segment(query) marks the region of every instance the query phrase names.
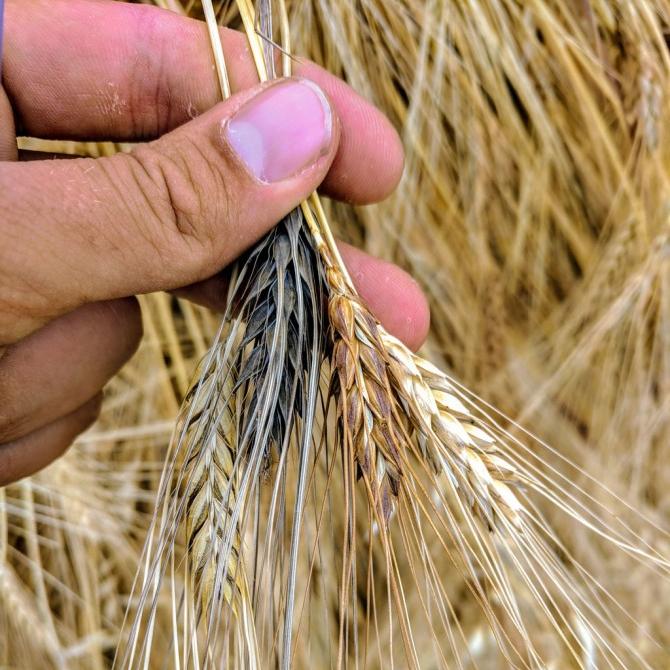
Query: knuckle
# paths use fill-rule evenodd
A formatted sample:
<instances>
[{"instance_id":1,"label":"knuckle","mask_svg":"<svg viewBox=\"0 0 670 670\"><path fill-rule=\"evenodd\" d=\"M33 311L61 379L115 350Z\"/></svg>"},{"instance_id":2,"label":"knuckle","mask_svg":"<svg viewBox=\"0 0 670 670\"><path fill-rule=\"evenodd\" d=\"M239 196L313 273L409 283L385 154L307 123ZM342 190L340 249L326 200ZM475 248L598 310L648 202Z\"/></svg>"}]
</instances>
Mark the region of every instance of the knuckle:
<instances>
[{"instance_id":1,"label":"knuckle","mask_svg":"<svg viewBox=\"0 0 670 670\"><path fill-rule=\"evenodd\" d=\"M169 128L173 108L169 72L164 65L169 54L165 53L166 46L171 49L174 42L174 35L169 33L173 23L167 19L163 12L157 11L155 7L139 5L133 8L136 18L133 24L138 34L137 42L140 46L132 65L128 70L127 89L129 97L127 104L133 130L133 136L139 139L158 137Z\"/></svg>"},{"instance_id":2,"label":"knuckle","mask_svg":"<svg viewBox=\"0 0 670 670\"><path fill-rule=\"evenodd\" d=\"M185 243L191 253L204 250L209 253L217 240L216 230L220 230L221 220L230 218L230 204L223 175L208 155L191 139L183 137L167 150L158 142L140 146L130 154L132 173L147 209L153 212L161 229L160 238L170 246L165 250L171 258L171 251L182 251Z\"/></svg>"}]
</instances>

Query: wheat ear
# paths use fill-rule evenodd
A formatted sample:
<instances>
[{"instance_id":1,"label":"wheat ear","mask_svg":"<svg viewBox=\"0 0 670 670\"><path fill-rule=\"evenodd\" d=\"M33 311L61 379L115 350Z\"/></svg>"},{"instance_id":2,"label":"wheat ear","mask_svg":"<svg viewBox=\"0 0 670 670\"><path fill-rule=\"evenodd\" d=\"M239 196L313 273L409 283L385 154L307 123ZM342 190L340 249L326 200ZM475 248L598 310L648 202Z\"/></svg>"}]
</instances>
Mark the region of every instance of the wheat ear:
<instances>
[{"instance_id":1,"label":"wheat ear","mask_svg":"<svg viewBox=\"0 0 670 670\"><path fill-rule=\"evenodd\" d=\"M182 420L187 428L186 442L201 445L201 449L193 449L182 466L187 499L185 520L186 548L192 592L197 595L204 613L208 612L212 604L220 602L221 598L217 596L217 548L223 546L226 531L225 520L230 518L236 503L235 463L237 454L234 400L232 396L233 382L229 375L218 376L213 369L203 374L203 387L210 383L214 386L210 395L205 391L204 395L210 398L224 399L213 413L211 405L202 402L203 407L190 412L191 401L197 396L197 386L185 398L186 413ZM247 596L241 569L238 571L240 548L240 533L237 527L232 534L233 540L225 570L225 582L223 586L222 598L236 609ZM226 369L225 361L216 361Z\"/></svg>"}]
</instances>

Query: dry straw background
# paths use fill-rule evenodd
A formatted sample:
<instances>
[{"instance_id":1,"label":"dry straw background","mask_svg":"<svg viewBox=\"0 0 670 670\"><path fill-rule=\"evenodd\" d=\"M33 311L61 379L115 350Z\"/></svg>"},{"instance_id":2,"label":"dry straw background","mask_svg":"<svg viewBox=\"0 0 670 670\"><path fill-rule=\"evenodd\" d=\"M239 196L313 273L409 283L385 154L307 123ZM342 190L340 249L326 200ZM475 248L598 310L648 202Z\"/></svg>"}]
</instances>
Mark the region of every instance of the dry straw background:
<instances>
[{"instance_id":1,"label":"dry straw background","mask_svg":"<svg viewBox=\"0 0 670 670\"><path fill-rule=\"evenodd\" d=\"M409 269L430 297L433 325L424 353L463 383L585 469L664 529L670 524L670 114L670 3L659 0L468 0L297 0L289 2L294 50L326 66L387 112L401 133L407 154L405 176L396 194L383 204L364 208L328 205L337 234ZM106 668L110 664L143 543L170 433L193 370L218 326L218 316L163 294L142 297L145 335L137 355L108 386L101 419L62 460L36 476L0 491L0 668ZM654 669L670 666L670 587L632 568L616 549L559 518L553 520L564 543L660 644L640 636L636 647ZM504 668L481 614L457 571L448 572L450 596L485 668ZM200 13L185 0L154 0L168 10ZM645 539L670 554L666 537L649 525ZM94 155L115 150L109 145L72 147ZM596 491L586 475L578 484Z\"/></svg>"}]
</instances>

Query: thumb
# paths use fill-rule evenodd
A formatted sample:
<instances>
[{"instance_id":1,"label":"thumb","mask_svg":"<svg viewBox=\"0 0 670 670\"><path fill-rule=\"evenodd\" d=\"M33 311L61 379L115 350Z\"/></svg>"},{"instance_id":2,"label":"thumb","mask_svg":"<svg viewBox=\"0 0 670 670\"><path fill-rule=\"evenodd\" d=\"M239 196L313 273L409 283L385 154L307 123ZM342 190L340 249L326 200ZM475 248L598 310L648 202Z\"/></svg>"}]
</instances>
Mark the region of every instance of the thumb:
<instances>
[{"instance_id":1,"label":"thumb","mask_svg":"<svg viewBox=\"0 0 670 670\"><path fill-rule=\"evenodd\" d=\"M300 79L287 79L246 90L156 141L108 158L0 164L0 344L17 340L49 320L84 303L159 290L173 289L210 277L247 248L319 185L333 160L340 128L323 93L313 83Z\"/></svg>"}]
</instances>

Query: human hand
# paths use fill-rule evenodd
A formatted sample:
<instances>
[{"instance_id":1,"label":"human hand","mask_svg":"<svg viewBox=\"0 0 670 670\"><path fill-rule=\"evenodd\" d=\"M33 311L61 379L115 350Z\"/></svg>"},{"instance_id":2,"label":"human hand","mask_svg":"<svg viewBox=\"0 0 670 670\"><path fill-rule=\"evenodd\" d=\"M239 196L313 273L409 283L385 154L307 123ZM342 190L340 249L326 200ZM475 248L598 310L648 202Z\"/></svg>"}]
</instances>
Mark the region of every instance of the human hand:
<instances>
[{"instance_id":1,"label":"human hand","mask_svg":"<svg viewBox=\"0 0 670 670\"><path fill-rule=\"evenodd\" d=\"M259 87L244 35L224 29L222 35L235 96L220 104L204 24L151 7L96 0L7 0L0 98L0 486L32 473L54 460L98 415L102 387L131 356L141 338L141 319L135 294L168 289L215 308L222 308L224 276L218 273L318 186L329 196L357 203L373 202L387 196L397 184L404 163L400 141L387 120L343 83L316 66L305 62L296 69L299 78ZM425 299L413 281L402 270L342 244L342 253L360 292L386 327L413 348L425 338L429 318ZM43 138L145 142L131 153L98 159L21 161L16 149L16 131Z\"/></svg>"}]
</instances>

